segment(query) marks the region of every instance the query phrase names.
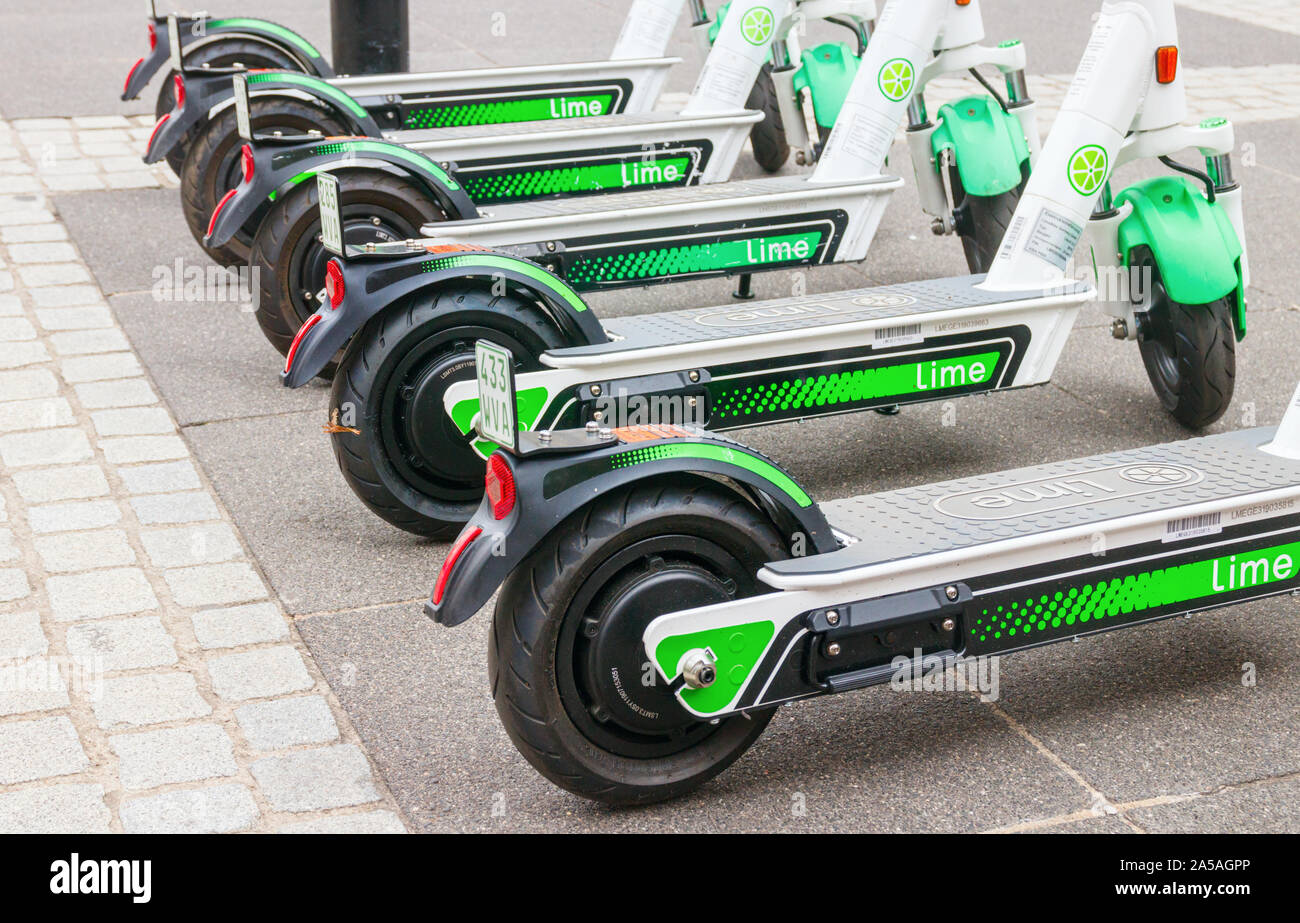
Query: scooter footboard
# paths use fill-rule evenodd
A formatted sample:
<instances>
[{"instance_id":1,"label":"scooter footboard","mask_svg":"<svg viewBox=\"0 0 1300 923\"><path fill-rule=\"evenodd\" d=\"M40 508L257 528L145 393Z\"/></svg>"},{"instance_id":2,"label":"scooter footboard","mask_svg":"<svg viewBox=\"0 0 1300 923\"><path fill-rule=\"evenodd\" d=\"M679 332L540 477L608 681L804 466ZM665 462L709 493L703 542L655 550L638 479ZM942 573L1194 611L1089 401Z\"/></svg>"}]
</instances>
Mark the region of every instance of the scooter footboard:
<instances>
[{"instance_id":1,"label":"scooter footboard","mask_svg":"<svg viewBox=\"0 0 1300 923\"><path fill-rule=\"evenodd\" d=\"M770 563L759 575L779 593L663 616L651 623L642 638L663 678L673 683L692 657L711 657L720 680L706 689L682 688L681 703L701 718L773 705L785 700L909 678L958 658L988 657L1062 640L1300 590L1300 449L1281 430L1259 429L827 503L823 509L844 545L836 552ZM767 639L743 659L723 642L736 630Z\"/></svg>"}]
</instances>

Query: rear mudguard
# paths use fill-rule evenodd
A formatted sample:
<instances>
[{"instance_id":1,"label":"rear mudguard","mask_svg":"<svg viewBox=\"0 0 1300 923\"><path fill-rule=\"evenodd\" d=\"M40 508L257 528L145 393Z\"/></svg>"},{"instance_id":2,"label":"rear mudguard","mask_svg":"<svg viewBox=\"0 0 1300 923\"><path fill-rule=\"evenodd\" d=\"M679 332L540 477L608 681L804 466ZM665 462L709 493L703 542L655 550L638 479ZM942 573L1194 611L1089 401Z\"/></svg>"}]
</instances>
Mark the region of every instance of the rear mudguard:
<instances>
[{"instance_id":1,"label":"rear mudguard","mask_svg":"<svg viewBox=\"0 0 1300 923\"><path fill-rule=\"evenodd\" d=\"M345 295L339 308L333 310L326 302L302 325L289 351L281 381L287 386L297 388L313 379L364 324L406 295L454 283L479 282L485 286L504 285L507 291L521 292L543 305L567 340L575 345L597 344L609 341L603 327L579 296L563 280L530 261L496 251L457 245L420 247L408 256L393 257L385 254L351 256L342 266Z\"/></svg>"},{"instance_id":2,"label":"rear mudguard","mask_svg":"<svg viewBox=\"0 0 1300 923\"><path fill-rule=\"evenodd\" d=\"M768 511L778 510L786 521L777 524L802 536L808 555L834 551L838 544L820 508L792 476L760 453L723 436L683 430L678 438L641 439L650 433L643 430L587 450L581 446L582 432L555 433L555 440L577 441L577 451L548 451L520 457L504 451L500 453L514 473L516 503L513 510L501 521L494 519L491 501L486 497L455 543L441 601L425 603L424 612L442 625L455 626L475 615L505 580L559 524L599 496L637 481L698 475L722 478L764 496Z\"/></svg>"},{"instance_id":3,"label":"rear mudguard","mask_svg":"<svg viewBox=\"0 0 1300 923\"><path fill-rule=\"evenodd\" d=\"M442 166L425 156L399 144L369 137L344 137L285 144L270 142L253 144L255 170L252 179L243 181L218 208L204 245L211 247L222 246L242 228L255 234L266 205L317 174L370 169L415 179L452 220L477 219L478 211L461 184Z\"/></svg>"},{"instance_id":4,"label":"rear mudguard","mask_svg":"<svg viewBox=\"0 0 1300 923\"><path fill-rule=\"evenodd\" d=\"M310 43L290 29L265 20L250 18L211 19L203 16L178 18L182 49L182 58L196 50L219 42L224 38L237 38L265 44L283 51L299 64L304 72L322 77L334 76L334 72L328 61ZM125 101L136 99L170 57L170 46L165 17L153 17L155 44L149 54L139 60L128 75L121 98Z\"/></svg>"},{"instance_id":5,"label":"rear mudguard","mask_svg":"<svg viewBox=\"0 0 1300 923\"><path fill-rule=\"evenodd\" d=\"M1228 214L1217 203L1211 203L1193 180L1180 176L1163 176L1141 182L1125 189L1115 199L1115 206L1131 205L1133 210L1121 223L1118 230L1119 250L1125 267L1130 266L1135 251L1144 246L1151 250L1167 293L1173 301L1187 305L1206 305L1235 293L1235 323L1237 339L1243 339L1246 330L1245 297L1241 268L1242 244Z\"/></svg>"},{"instance_id":6,"label":"rear mudguard","mask_svg":"<svg viewBox=\"0 0 1300 923\"><path fill-rule=\"evenodd\" d=\"M233 104L233 70L221 70L210 73L186 70L185 75L186 99L157 123L144 158L147 163L159 162L198 125ZM246 71L250 100L271 97L309 98L316 101L339 116L352 134L378 138L383 132L369 111L345 92L316 76L283 71Z\"/></svg>"},{"instance_id":7,"label":"rear mudguard","mask_svg":"<svg viewBox=\"0 0 1300 923\"><path fill-rule=\"evenodd\" d=\"M988 96L971 96L943 106L938 113L940 123L932 135L931 142L936 164L941 163L940 156L944 151L952 151L963 187L968 194L983 197L1000 195L1018 187L1024 180L1024 171L1031 155L1020 120L1003 109Z\"/></svg>"}]
</instances>

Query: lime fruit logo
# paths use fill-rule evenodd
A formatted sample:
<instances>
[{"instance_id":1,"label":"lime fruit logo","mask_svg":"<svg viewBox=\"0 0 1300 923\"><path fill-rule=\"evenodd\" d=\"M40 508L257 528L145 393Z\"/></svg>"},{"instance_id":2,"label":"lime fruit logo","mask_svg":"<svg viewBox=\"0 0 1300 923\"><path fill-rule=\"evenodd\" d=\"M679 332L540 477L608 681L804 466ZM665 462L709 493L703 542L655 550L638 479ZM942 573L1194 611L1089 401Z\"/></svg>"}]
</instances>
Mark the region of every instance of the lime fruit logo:
<instances>
[{"instance_id":1,"label":"lime fruit logo","mask_svg":"<svg viewBox=\"0 0 1300 923\"><path fill-rule=\"evenodd\" d=\"M775 19L771 9L764 7L754 7L748 11L742 20L741 26L742 34L747 41L756 46L764 45L771 37L774 29Z\"/></svg>"},{"instance_id":2,"label":"lime fruit logo","mask_svg":"<svg viewBox=\"0 0 1300 923\"><path fill-rule=\"evenodd\" d=\"M1070 159L1068 167L1068 178L1074 189L1082 196L1090 196L1096 193L1106 180L1108 172L1108 154L1103 147L1096 145L1089 145L1080 148Z\"/></svg>"},{"instance_id":3,"label":"lime fruit logo","mask_svg":"<svg viewBox=\"0 0 1300 923\"><path fill-rule=\"evenodd\" d=\"M887 62L882 68L879 77L879 86L883 94L889 99L896 102L904 99L911 93L915 80L915 71L912 64L906 58L897 58Z\"/></svg>"}]
</instances>

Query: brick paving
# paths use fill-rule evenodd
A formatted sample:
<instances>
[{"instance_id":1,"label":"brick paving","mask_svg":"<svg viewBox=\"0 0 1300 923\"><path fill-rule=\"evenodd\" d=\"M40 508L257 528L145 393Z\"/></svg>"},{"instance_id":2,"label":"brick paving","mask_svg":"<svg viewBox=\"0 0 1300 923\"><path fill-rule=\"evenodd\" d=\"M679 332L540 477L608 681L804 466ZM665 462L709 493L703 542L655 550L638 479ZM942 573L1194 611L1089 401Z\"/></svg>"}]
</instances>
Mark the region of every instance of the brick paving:
<instances>
[{"instance_id":1,"label":"brick paving","mask_svg":"<svg viewBox=\"0 0 1300 923\"><path fill-rule=\"evenodd\" d=\"M20 140L0 147L8 195L0 195L0 633L0 831L328 831L403 832L396 806L291 623L282 613L139 363L42 189L113 188L115 157L133 158L139 130L88 119L0 124L0 137ZM84 172L49 172L33 164L32 151L67 134L71 124ZM152 170L150 183L166 181Z\"/></svg>"}]
</instances>

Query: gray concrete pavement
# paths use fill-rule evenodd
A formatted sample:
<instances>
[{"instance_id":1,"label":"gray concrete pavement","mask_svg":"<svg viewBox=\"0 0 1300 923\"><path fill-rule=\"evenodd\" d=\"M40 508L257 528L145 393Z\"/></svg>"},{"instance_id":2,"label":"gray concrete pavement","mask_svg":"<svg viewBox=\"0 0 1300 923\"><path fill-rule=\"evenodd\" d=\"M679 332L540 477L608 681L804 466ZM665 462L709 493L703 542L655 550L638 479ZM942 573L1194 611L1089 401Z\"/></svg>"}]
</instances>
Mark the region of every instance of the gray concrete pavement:
<instances>
[{"instance_id":1,"label":"gray concrete pavement","mask_svg":"<svg viewBox=\"0 0 1300 923\"><path fill-rule=\"evenodd\" d=\"M750 754L698 794L673 804L626 813L601 809L549 786L516 754L500 727L487 687L485 656L490 609L459 629L441 629L418 612L447 548L393 531L363 510L340 479L325 435L327 389L283 390L275 374L279 363L249 314L235 305L155 300L151 292L156 267L203 261L183 225L174 188L56 193L52 203L276 600L293 622L412 830L993 830L1082 832L1300 830L1300 716L1295 599L1279 599L1036 651L1004 660L1001 701L985 705L961 693L916 695L877 690L783 709ZM1111 341L1102 315L1087 308L1048 387L959 402L953 427L936 407L909 408L901 417L851 416L747 432L741 437L795 469L816 497L829 498L1182 438L1186 435L1157 406L1135 347ZM1241 348L1237 403L1214 432L1277 421L1300 373L1300 301L1295 294L1294 216L1300 208L1300 118L1265 118L1240 129L1254 269L1250 336ZM76 4L17 4L0 13L0 115L9 118L140 112L116 103L116 87L144 41L135 1L127 0L82 16ZM584 23L575 33L564 16L529 16L536 4L505 2L506 36L489 36L483 10L448 23L414 0L415 66L459 66L601 55L612 43L623 4L554 0L554 7ZM958 243L931 238L910 184L895 198L867 263L809 275L813 292L964 272ZM1187 61L1198 66L1256 67L1300 65L1300 41L1293 32L1251 24L1261 0L1223 16L1191 8L1179 10ZM1036 74L1069 73L1078 57L1093 3L986 0L990 35L1025 38ZM592 301L602 317L725 301L732 285L716 281L607 294ZM60 25L84 72L58 71L56 80L33 78L34 51L13 30L34 28L38 9L43 22ZM281 0L258 9L329 47L323 4ZM784 295L791 280L778 273L758 280L759 296ZM1258 668L1258 685L1242 686L1241 667L1248 660ZM690 77L677 74L672 90L689 89ZM675 52L695 60L683 34ZM902 146L892 161L906 170Z\"/></svg>"}]
</instances>

